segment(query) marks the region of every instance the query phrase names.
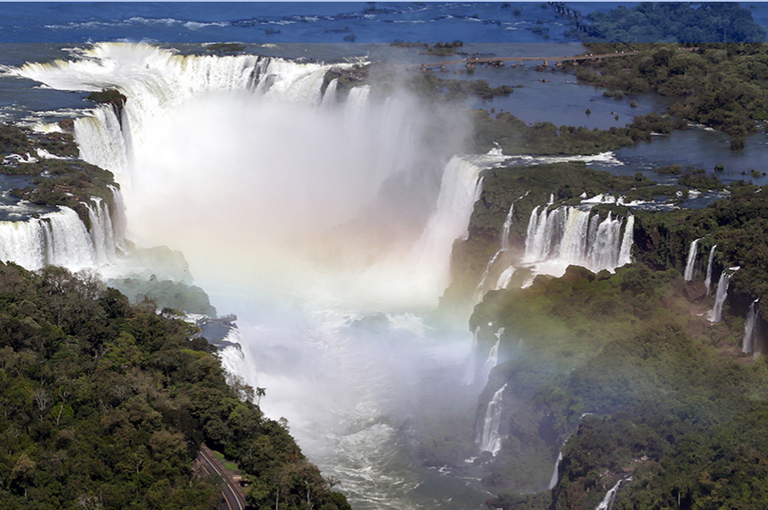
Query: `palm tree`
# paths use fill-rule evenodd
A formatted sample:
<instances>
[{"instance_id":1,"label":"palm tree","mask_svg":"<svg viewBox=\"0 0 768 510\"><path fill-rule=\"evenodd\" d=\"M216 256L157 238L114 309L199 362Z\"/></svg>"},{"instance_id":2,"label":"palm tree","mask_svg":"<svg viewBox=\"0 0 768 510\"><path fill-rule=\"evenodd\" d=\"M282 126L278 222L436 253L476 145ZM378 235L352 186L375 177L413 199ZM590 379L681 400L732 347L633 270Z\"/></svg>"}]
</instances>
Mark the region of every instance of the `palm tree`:
<instances>
[{"instance_id":1,"label":"palm tree","mask_svg":"<svg viewBox=\"0 0 768 510\"><path fill-rule=\"evenodd\" d=\"M260 403L261 398L265 396L266 392L266 388L258 387L256 389L257 401L257 405L261 404Z\"/></svg>"}]
</instances>

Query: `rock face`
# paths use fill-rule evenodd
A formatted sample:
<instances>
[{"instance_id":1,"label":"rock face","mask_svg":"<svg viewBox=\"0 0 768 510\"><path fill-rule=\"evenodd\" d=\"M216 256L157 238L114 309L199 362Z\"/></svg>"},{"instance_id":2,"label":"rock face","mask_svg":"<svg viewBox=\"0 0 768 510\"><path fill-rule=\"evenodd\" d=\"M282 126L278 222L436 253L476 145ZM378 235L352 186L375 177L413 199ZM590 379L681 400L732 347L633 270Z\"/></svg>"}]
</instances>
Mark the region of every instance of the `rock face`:
<instances>
[{"instance_id":1,"label":"rock face","mask_svg":"<svg viewBox=\"0 0 768 510\"><path fill-rule=\"evenodd\" d=\"M685 282L684 290L684 294L687 299L691 302L695 304L700 304L707 298L708 294L707 289L703 282L698 280L693 280L691 281Z\"/></svg>"}]
</instances>

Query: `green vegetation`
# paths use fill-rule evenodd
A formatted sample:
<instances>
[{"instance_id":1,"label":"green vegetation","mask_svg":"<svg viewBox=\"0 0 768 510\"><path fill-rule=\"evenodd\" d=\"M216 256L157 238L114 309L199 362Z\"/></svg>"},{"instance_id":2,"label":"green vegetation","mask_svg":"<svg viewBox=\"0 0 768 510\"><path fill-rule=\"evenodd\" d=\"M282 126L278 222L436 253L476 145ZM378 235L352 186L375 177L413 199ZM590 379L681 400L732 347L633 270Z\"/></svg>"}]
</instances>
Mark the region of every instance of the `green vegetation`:
<instances>
[{"instance_id":1,"label":"green vegetation","mask_svg":"<svg viewBox=\"0 0 768 510\"><path fill-rule=\"evenodd\" d=\"M514 201L514 214L508 238L517 251L524 247L528 222L533 209L548 202L551 194L558 203L578 203L583 192L591 197L601 193L645 190L649 193L662 195L670 192L667 188L659 189L652 180L642 177L614 176L609 173L586 168L586 164L578 162L533 166L513 166L483 170L483 191L474 208L470 221L468 239L455 242L452 257L452 283L440 305L456 304L471 297L488 261L499 248L502 226L510 207Z\"/></svg>"},{"instance_id":2,"label":"green vegetation","mask_svg":"<svg viewBox=\"0 0 768 510\"><path fill-rule=\"evenodd\" d=\"M744 491L743 485L766 479L768 471L764 462L743 461L743 453L763 451L766 424L756 425L768 411L764 398L754 399L768 389L768 368L763 361L745 365L722 355L737 346L743 334L743 323L736 321L712 325L694 313L677 270L658 272L639 265L622 267L614 274L593 274L582 268L570 267L562 279L539 277L528 290L490 291L472 316L470 328L479 328L479 339L489 348L495 341L498 328L504 328L500 350L510 358L491 373L490 389L507 384L503 407L515 410L506 415L504 429L509 434L498 455L485 464L485 484L503 490L492 506L503 508L552 508L594 508L608 489L631 473L635 479L623 495L625 508L670 508L678 492L689 501L700 501L726 472L738 479L736 486L722 486L716 492L730 504L739 500L763 502L768 493ZM562 448L559 483L550 494L520 497L515 492L546 489L557 452ZM487 387L480 399L486 403L491 394ZM699 476L708 471L714 478Z\"/></svg>"},{"instance_id":3,"label":"green vegetation","mask_svg":"<svg viewBox=\"0 0 768 510\"><path fill-rule=\"evenodd\" d=\"M347 93L352 88L366 84L369 78L371 68L371 64L361 65L357 64L350 68L345 68L335 67L328 70L325 75L321 88L321 92L324 93L329 83L333 80L337 80L337 93Z\"/></svg>"},{"instance_id":4,"label":"green vegetation","mask_svg":"<svg viewBox=\"0 0 768 510\"><path fill-rule=\"evenodd\" d=\"M582 127L562 126L558 127L549 122L537 122L531 127L507 112L502 112L493 117L484 110L479 110L475 112L474 122L475 128L474 147L477 152L486 152L499 143L505 154L555 155L560 154L595 154L631 145L637 141L652 139L651 133L668 133L675 129L680 129L685 126L681 121L654 113L641 117L635 117L632 123L623 128L612 127L607 131ZM587 116L591 113L588 109Z\"/></svg>"},{"instance_id":5,"label":"green vegetation","mask_svg":"<svg viewBox=\"0 0 768 510\"><path fill-rule=\"evenodd\" d=\"M501 352L507 352L510 359L496 367L491 376L490 387L495 388L508 384L504 396L505 408L516 410L507 419L508 438L499 453L486 467L485 483L498 488L509 487L517 491L539 490L547 486L558 450L585 412L606 414L618 410L625 396L612 393L613 386L644 395L642 387L626 379L635 373L620 369L596 371L593 365L607 352L626 351L622 342L632 342L638 331L654 325L666 325L700 331L700 340L710 344L737 341L739 334L723 323L713 330L704 319L691 314L679 283L680 277L676 271L653 272L642 266L625 266L612 275L606 272L595 275L585 269L571 266L561 279L538 277L528 290L490 291L472 315L470 328L479 328L478 339L488 347L496 341L495 331L503 327ZM567 400L578 387L585 372L595 378L611 379L604 386L592 385L598 394L589 404ZM651 396L656 389L649 388L646 393ZM485 402L491 396L484 392Z\"/></svg>"},{"instance_id":6,"label":"green vegetation","mask_svg":"<svg viewBox=\"0 0 768 510\"><path fill-rule=\"evenodd\" d=\"M658 43L702 43L706 42L749 43L765 42L766 30L755 22L749 10L735 3L709 3L695 4L678 2L660 3L645 2L630 8L620 6L607 13L595 12L586 16L592 23L585 32L572 31L573 35L587 42Z\"/></svg>"},{"instance_id":7,"label":"green vegetation","mask_svg":"<svg viewBox=\"0 0 768 510\"><path fill-rule=\"evenodd\" d=\"M635 211L634 264L595 275L582 268L570 267L563 278L537 277L530 289L489 291L473 313L469 328L477 331L481 358L501 336L502 361L493 371L481 397L476 416L481 417L492 394L505 384L501 434L506 437L497 456L481 455L475 464L484 471L483 482L500 495L488 501L490 507L509 509L595 508L606 492L620 480L632 475L634 480L622 488L614 508L686 508L695 508L694 502L737 508L761 508L768 500L768 492L761 489L768 477L768 462L764 459L767 407L762 396L768 388L768 369L763 358L753 360L740 353L746 312L753 299L768 299L768 200L762 188L742 182L726 187L703 169L673 165L656 169L658 173L679 176L677 186L658 186L641 176L618 178L574 163L484 170L483 193L475 205L467 240L455 243L453 258L454 282L442 302L473 293L487 262L498 248L501 226L512 202L515 206L510 236L513 252L521 253L532 208L547 203L550 193L557 204L576 204L582 192L590 196L612 190L632 199L705 189L723 190L724 198L701 210ZM716 244L713 279L726 267L741 266L732 278L721 322L713 325L703 316L713 301L702 284L710 248ZM455 434L435 432L445 439L422 451L431 464L458 462L475 437L473 427L454 420ZM692 282L681 279L692 240L700 239ZM559 450L563 452L558 485L551 491L535 493L546 488ZM621 207L601 205L594 210L625 214Z\"/></svg>"},{"instance_id":8,"label":"green vegetation","mask_svg":"<svg viewBox=\"0 0 768 510\"><path fill-rule=\"evenodd\" d=\"M215 43L204 46L207 51L218 53L220 54L227 53L233 53L242 51L246 48L244 45L236 43Z\"/></svg>"},{"instance_id":9,"label":"green vegetation","mask_svg":"<svg viewBox=\"0 0 768 510\"><path fill-rule=\"evenodd\" d=\"M146 299L156 302L156 307L161 309L166 307L190 313L204 314L210 317L216 317L216 309L212 306L206 293L199 287L182 283L152 278L145 280L134 278L112 279L107 283L129 297L133 297L137 302Z\"/></svg>"},{"instance_id":10,"label":"green vegetation","mask_svg":"<svg viewBox=\"0 0 768 510\"><path fill-rule=\"evenodd\" d=\"M426 50L421 54L430 55L443 56L447 56L456 54L459 48L463 47L463 41L456 41L447 43L441 42L436 43L431 45L427 45Z\"/></svg>"},{"instance_id":11,"label":"green vegetation","mask_svg":"<svg viewBox=\"0 0 768 510\"><path fill-rule=\"evenodd\" d=\"M44 149L55 156L64 157L77 157L78 149L74 141L73 135L69 133L62 133L34 134L27 130L8 124L1 124L0 129L0 154L8 154L13 153L22 155L29 153L34 156L37 148ZM0 169L0 173L16 173L13 166L3 165Z\"/></svg>"},{"instance_id":12,"label":"green vegetation","mask_svg":"<svg viewBox=\"0 0 768 510\"><path fill-rule=\"evenodd\" d=\"M425 72L418 75L414 76L411 82L411 87L417 90L419 94L426 95L432 97L439 97L443 100L451 102L461 102L472 96L487 100L491 100L495 97L500 96L508 96L514 92L514 87L505 85L491 88L486 80L459 80L442 78L431 72Z\"/></svg>"},{"instance_id":13,"label":"green vegetation","mask_svg":"<svg viewBox=\"0 0 768 510\"><path fill-rule=\"evenodd\" d=\"M632 476L633 480L622 489L614 506L619 509L694 508L694 502L731 508L758 508L768 503L768 493L761 489L768 477L768 463L765 458L768 404L757 396L768 390L768 368L763 361L745 365L718 355L689 334L678 323L654 323L639 334L616 339L592 359L569 374L557 376L539 388L534 398L536 412L548 424L552 422L561 442L568 438L562 448L563 458L559 470L559 482L551 492L528 499L526 507L511 493L503 492L493 505L499 508L558 509L595 507L608 490L619 480Z\"/></svg>"},{"instance_id":14,"label":"green vegetation","mask_svg":"<svg viewBox=\"0 0 768 510\"><path fill-rule=\"evenodd\" d=\"M88 95L86 99L99 103L111 105L116 114L118 120L122 125L122 111L128 98L116 89L105 89L99 92L93 92Z\"/></svg>"},{"instance_id":15,"label":"green vegetation","mask_svg":"<svg viewBox=\"0 0 768 510\"><path fill-rule=\"evenodd\" d=\"M91 201L91 197L99 197L109 204L112 199L112 192L109 187L119 187L115 182L112 173L80 160L70 159L45 159L32 163L13 163L0 165L0 173L8 175L23 175L34 176L31 186L11 190L12 196L40 205L69 207L75 210L87 228L90 228L90 220L87 209L82 203ZM34 153L34 148L41 148L58 157L73 157L78 151L71 134L56 133L44 135L35 135L26 130L3 124L0 128L0 144L5 144L5 150L10 153Z\"/></svg>"},{"instance_id":16,"label":"green vegetation","mask_svg":"<svg viewBox=\"0 0 768 510\"><path fill-rule=\"evenodd\" d=\"M4 153L17 153L22 154L30 151L30 147L26 133L26 132L19 128L8 124L4 124L0 126L0 150Z\"/></svg>"},{"instance_id":17,"label":"green vegetation","mask_svg":"<svg viewBox=\"0 0 768 510\"><path fill-rule=\"evenodd\" d=\"M768 67L768 48L759 44L702 44L697 47L680 48L677 44L659 44L655 45L630 45L640 53L584 64L576 69L578 79L600 86L629 93L653 91L662 95L682 98L668 109L671 115L724 131L734 136L733 150L742 148L745 135L759 129L758 122L768 119L768 83L765 71ZM612 52L627 49L628 45L613 45L600 44L589 46L594 53Z\"/></svg>"},{"instance_id":18,"label":"green vegetation","mask_svg":"<svg viewBox=\"0 0 768 510\"><path fill-rule=\"evenodd\" d=\"M194 337L192 327L181 321L154 313L154 307L134 305L115 289L106 288L90 272L74 275L61 268L49 267L35 274L16 266L0 264L0 401L5 412L0 413L0 507L10 510L23 509L127 508L136 509L209 509L219 506L217 480L194 476L193 461L203 441L238 465L251 484L246 490L248 502L258 509L284 508L337 510L350 508L342 495L331 491L314 465L309 464L282 424L266 419L253 401L254 390L236 379L230 387L212 346Z\"/></svg>"},{"instance_id":19,"label":"green vegetation","mask_svg":"<svg viewBox=\"0 0 768 510\"><path fill-rule=\"evenodd\" d=\"M14 170L27 175L39 175L32 180L34 185L21 189L16 188L11 191L12 195L18 198L22 198L39 205L58 206L66 206L75 210L86 227L90 229L90 219L87 209L82 202L91 201L91 197L100 197L108 203L112 201L112 192L108 186L119 187L114 181L112 173L79 160L44 160L36 163L20 164ZM10 170L10 167L4 166L2 170Z\"/></svg>"}]
</instances>

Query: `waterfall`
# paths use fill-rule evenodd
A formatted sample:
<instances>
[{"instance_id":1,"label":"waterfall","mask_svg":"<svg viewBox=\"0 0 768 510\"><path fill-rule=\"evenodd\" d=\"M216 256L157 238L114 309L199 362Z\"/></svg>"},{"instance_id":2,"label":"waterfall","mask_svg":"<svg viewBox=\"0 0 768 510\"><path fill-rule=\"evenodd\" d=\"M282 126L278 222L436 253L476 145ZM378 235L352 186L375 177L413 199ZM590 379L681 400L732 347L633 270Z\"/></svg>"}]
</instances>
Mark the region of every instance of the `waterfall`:
<instances>
[{"instance_id":1,"label":"waterfall","mask_svg":"<svg viewBox=\"0 0 768 510\"><path fill-rule=\"evenodd\" d=\"M505 250L498 250L491 258L487 264L476 289L477 293L480 293L484 287L485 284L491 269L499 257Z\"/></svg>"},{"instance_id":2,"label":"waterfall","mask_svg":"<svg viewBox=\"0 0 768 510\"><path fill-rule=\"evenodd\" d=\"M30 270L36 270L48 265L62 266L74 271L111 264L117 261L116 248L123 249L124 223L120 193L117 188L110 186L114 199L109 203L98 197L92 197L90 201L82 203L87 211L91 226L89 231L76 212L69 207L59 207L59 211L45 214L37 218L31 218L24 221L0 221L0 260L14 262Z\"/></svg>"},{"instance_id":3,"label":"waterfall","mask_svg":"<svg viewBox=\"0 0 768 510\"><path fill-rule=\"evenodd\" d=\"M618 266L622 266L631 263L631 248L633 244L633 234L635 218L634 215L629 214L627 218L619 256Z\"/></svg>"},{"instance_id":4,"label":"waterfall","mask_svg":"<svg viewBox=\"0 0 768 510\"><path fill-rule=\"evenodd\" d=\"M419 260L416 266L419 270L434 276L433 288L444 289L450 282L450 256L455 239L467 239L469 222L474 206L482 190L482 179L478 177L483 167L475 164L475 160L454 156L445 167L435 211L431 215L423 232L413 248L413 253Z\"/></svg>"},{"instance_id":5,"label":"waterfall","mask_svg":"<svg viewBox=\"0 0 768 510\"><path fill-rule=\"evenodd\" d=\"M684 281L691 281L693 278L693 274L696 256L697 256L697 246L701 238L693 240L690 246L685 269L684 274Z\"/></svg>"},{"instance_id":6,"label":"waterfall","mask_svg":"<svg viewBox=\"0 0 768 510\"><path fill-rule=\"evenodd\" d=\"M478 336L480 328L479 326L473 331L472 344L470 353L465 362L464 385L470 385L474 384L475 380L478 346Z\"/></svg>"},{"instance_id":7,"label":"waterfall","mask_svg":"<svg viewBox=\"0 0 768 510\"><path fill-rule=\"evenodd\" d=\"M627 478L619 480L608 492L600 503L596 508L596 510L610 510L616 497L618 491L621 485L632 480L631 476Z\"/></svg>"},{"instance_id":8,"label":"waterfall","mask_svg":"<svg viewBox=\"0 0 768 510\"><path fill-rule=\"evenodd\" d=\"M499 433L499 429L501 422L501 407L502 395L507 386L507 383L497 390L488 404L484 418L480 424L476 437L476 442L480 447L481 451L489 451L495 456L501 448L501 444L502 438Z\"/></svg>"},{"instance_id":9,"label":"waterfall","mask_svg":"<svg viewBox=\"0 0 768 510\"><path fill-rule=\"evenodd\" d=\"M59 265L75 271L96 265L96 256L93 241L85 226L75 211L66 207L61 207L58 212L49 213L26 221L0 221L0 260L14 262L30 270L37 270L46 265Z\"/></svg>"},{"instance_id":10,"label":"waterfall","mask_svg":"<svg viewBox=\"0 0 768 510\"><path fill-rule=\"evenodd\" d=\"M752 354L756 352L757 342L760 334L759 329L760 314L758 306L759 298L751 303L745 323L745 334L744 334L742 351L747 354Z\"/></svg>"},{"instance_id":11,"label":"waterfall","mask_svg":"<svg viewBox=\"0 0 768 510\"><path fill-rule=\"evenodd\" d=\"M337 97L336 99L338 79L333 79L328 85L323 96L322 103L322 107L333 107L336 103Z\"/></svg>"},{"instance_id":12,"label":"waterfall","mask_svg":"<svg viewBox=\"0 0 768 510\"><path fill-rule=\"evenodd\" d=\"M554 488L559 480L559 466L563 458L562 450L560 451L555 464L554 469L548 488L550 490Z\"/></svg>"},{"instance_id":13,"label":"waterfall","mask_svg":"<svg viewBox=\"0 0 768 510\"><path fill-rule=\"evenodd\" d=\"M499 354L499 349L501 340L501 336L503 335L505 328L501 327L495 335L497 340L490 350L487 358L484 364L483 375L482 373L483 378L482 382L486 383L491 372L494 367L498 364Z\"/></svg>"},{"instance_id":14,"label":"waterfall","mask_svg":"<svg viewBox=\"0 0 768 510\"><path fill-rule=\"evenodd\" d=\"M84 204L88 211L90 223L91 223L90 235L94 250L94 257L95 261L99 266L115 259L115 242L112 218L110 214L109 208L100 197L92 197L92 203L86 202Z\"/></svg>"},{"instance_id":15,"label":"waterfall","mask_svg":"<svg viewBox=\"0 0 768 510\"><path fill-rule=\"evenodd\" d=\"M309 63L300 64L282 59L247 55L228 56L198 55L184 55L143 44L101 43L81 52L84 58L43 64L28 63L18 69L12 70L13 74L41 82L52 88L62 90L100 90L106 88L118 88L128 99L123 111L123 119L118 119L113 108L105 105L94 109L89 116L78 118L75 123L75 137L79 145L81 159L111 171L123 186L130 188L134 146L146 146L151 140L152 130L148 128L179 107L202 94L226 91L243 91L258 95L268 104L320 104L325 99L330 102L336 87L330 83L324 99L320 92L325 74L332 66ZM359 86L351 91L348 101L355 108L365 107L368 89Z\"/></svg>"},{"instance_id":16,"label":"waterfall","mask_svg":"<svg viewBox=\"0 0 768 510\"><path fill-rule=\"evenodd\" d=\"M510 283L513 275L514 275L516 269L514 266L510 266L504 270L500 275L497 282L496 289L506 289Z\"/></svg>"},{"instance_id":17,"label":"waterfall","mask_svg":"<svg viewBox=\"0 0 768 510\"><path fill-rule=\"evenodd\" d=\"M539 265L538 269L561 274L568 265L580 265L595 272L605 269L612 270L631 261L632 232L634 227L634 217L630 215L624 222L619 218L614 219L610 212L603 221L598 214L591 215L590 211L568 206L562 206L555 209L536 207L532 212L528 227L524 262ZM547 262L556 267L546 268L540 264ZM622 236L622 223L625 230Z\"/></svg>"},{"instance_id":18,"label":"waterfall","mask_svg":"<svg viewBox=\"0 0 768 510\"><path fill-rule=\"evenodd\" d=\"M730 279L739 268L740 267L732 267L723 270L720 277L713 307L709 313L708 318L713 323L722 321L722 308L727 296L728 288Z\"/></svg>"},{"instance_id":19,"label":"waterfall","mask_svg":"<svg viewBox=\"0 0 768 510\"><path fill-rule=\"evenodd\" d=\"M451 159L453 142L466 127L461 123L434 146L424 141L433 134L434 113L411 93L398 89L389 98L374 97L370 84L353 87L345 97L339 97L338 82L322 89L327 71L353 64L317 64L248 55L220 56L183 55L145 44L102 43L49 64L28 64L8 72L59 90L82 91L116 89L127 97L120 120L111 106L99 105L75 121L75 135L83 159L113 172L122 192L125 215L110 208L116 245L125 237L124 218L130 222L132 241L139 246L166 245L183 252L197 278L219 281L219 272L248 272L255 280L305 287L306 292L335 293L340 284L315 272L318 264L336 266L338 261L327 254L336 251L369 268L385 260L391 265L376 278L387 278L383 285L372 285L364 268L350 269L349 293L374 291L388 298L416 285L413 300L429 298L431 305L448 285L451 246L457 237L464 236L478 187L479 167L468 158ZM443 164L442 194L447 199L452 177L469 181L468 214L442 202L418 244L419 231L427 222L431 203L438 194L435 176L439 173ZM210 263L213 245L220 259L226 258L223 270ZM453 212L458 235L442 235L440 227L453 228ZM393 276L394 269L408 273L407 279ZM398 219L406 214L414 220L406 224ZM308 286L305 278L307 271L315 277Z\"/></svg>"},{"instance_id":20,"label":"waterfall","mask_svg":"<svg viewBox=\"0 0 768 510\"><path fill-rule=\"evenodd\" d=\"M502 227L501 242L501 251L508 251L510 248L509 237L509 233L513 219L514 207L514 201L510 206L510 208Z\"/></svg>"},{"instance_id":21,"label":"waterfall","mask_svg":"<svg viewBox=\"0 0 768 510\"><path fill-rule=\"evenodd\" d=\"M124 203L121 191L117 188L111 185L107 187L112 191L113 196L110 209L110 213L112 220L112 226L114 242L116 247L122 250L125 250L125 246L124 242L126 238L127 222Z\"/></svg>"},{"instance_id":22,"label":"waterfall","mask_svg":"<svg viewBox=\"0 0 768 510\"><path fill-rule=\"evenodd\" d=\"M711 289L712 273L712 268L715 250L717 246L716 244L711 247L708 260L707 267L707 271L706 275L705 284L707 291L708 295Z\"/></svg>"},{"instance_id":23,"label":"waterfall","mask_svg":"<svg viewBox=\"0 0 768 510\"><path fill-rule=\"evenodd\" d=\"M500 248L491 258L487 264L483 274L477 287L476 297L480 298L480 294L486 287L486 282L490 273L498 258L512 248L509 239L509 235L513 220L514 210L514 204L528 195L530 191L529 189L526 193L514 200L510 206L509 210L502 225L500 244ZM506 288L514 271L514 267L508 266L502 272L498 278L494 289ZM504 258L504 264L508 264L508 258Z\"/></svg>"}]
</instances>

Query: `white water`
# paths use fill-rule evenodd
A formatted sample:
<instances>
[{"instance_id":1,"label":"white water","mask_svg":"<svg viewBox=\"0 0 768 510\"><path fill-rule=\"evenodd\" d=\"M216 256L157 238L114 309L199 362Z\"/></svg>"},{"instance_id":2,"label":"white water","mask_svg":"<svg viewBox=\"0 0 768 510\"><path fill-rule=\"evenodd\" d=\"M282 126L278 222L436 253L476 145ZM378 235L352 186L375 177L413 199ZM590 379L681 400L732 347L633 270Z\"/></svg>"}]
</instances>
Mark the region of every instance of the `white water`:
<instances>
[{"instance_id":1,"label":"white water","mask_svg":"<svg viewBox=\"0 0 768 510\"><path fill-rule=\"evenodd\" d=\"M116 249L115 223L110 212L110 207L99 198L94 198L94 203L85 203L91 223L90 233L74 210L61 206L59 211L45 214L38 218L32 218L25 221L0 221L0 260L14 262L30 270L36 270L48 265L57 265L76 271L87 268L97 268L116 263L117 259Z\"/></svg>"},{"instance_id":2,"label":"white water","mask_svg":"<svg viewBox=\"0 0 768 510\"><path fill-rule=\"evenodd\" d=\"M382 101L373 101L369 85L353 88L346 98L336 98L331 83L322 97L321 85L330 65L309 64L252 56L183 56L147 45L97 44L78 58L46 64L27 64L14 73L62 90L99 90L106 87L118 88L128 99L123 110L122 128L111 107L100 107L75 122L75 134L84 159L114 172L123 190L130 238L141 246L166 245L182 250L199 282L241 281L246 282L292 284L306 292L308 284L327 299L348 292L346 299L359 304L362 294L378 288L384 299L402 305L402 300L433 305L446 284L448 265L445 253L466 228L467 219L456 217L454 229L445 230L445 209L458 207L446 186L452 179L444 179L438 210L415 250L410 248L421 232L437 191L432 179L416 178L415 172L440 171L447 158L444 149L461 137L465 126L461 117L434 109L428 113L409 95L399 92ZM476 193L479 167L467 158L456 158L445 167L445 173L465 173L470 203ZM444 115L439 122L457 127L437 148L425 145L422 140L432 118ZM423 193L380 195L383 182L393 178L424 188ZM314 273L319 258L351 273L340 278ZM359 261L369 265L373 258L388 260L384 268L360 278ZM397 225L397 246L383 248L387 231L376 221ZM381 215L371 209L373 200L386 201ZM366 221L346 223L368 209ZM412 226L390 212L398 211Z\"/></svg>"},{"instance_id":3,"label":"white water","mask_svg":"<svg viewBox=\"0 0 768 510\"><path fill-rule=\"evenodd\" d=\"M409 413L417 413L418 376L425 370L457 368L468 353L468 336L431 333L418 314L402 312L433 306L448 283L452 242L466 236L468 221L481 187L478 177L481 168L502 160L503 156L452 157L453 136L460 140L464 131L462 118L423 108L404 92L377 100L368 85L352 89L346 98L320 92L327 66L253 57L181 56L146 45L100 44L71 61L23 66L17 73L62 90L97 90L113 86L129 97L119 120L111 108L101 106L75 123L82 158L113 171L124 192L127 225L110 209L115 240L125 235L143 245L164 244L183 251L199 284L211 293L217 308L238 314L243 351L228 349L221 355L228 369L268 392L260 404L270 418L286 417L305 452L328 474L337 476L355 508L461 508L483 500L463 479L452 492L435 491L427 498L417 486L432 483L419 465L412 465L398 430ZM393 309L382 334L356 325L368 311ZM441 123L456 129L436 147L423 143L439 115ZM401 230L387 231L389 217Z\"/></svg>"},{"instance_id":4,"label":"white water","mask_svg":"<svg viewBox=\"0 0 768 510\"><path fill-rule=\"evenodd\" d=\"M480 328L478 325L473 332L470 352L464 362L465 369L464 373L463 382L466 385L471 385L475 383L477 368L477 364L479 344L478 337Z\"/></svg>"},{"instance_id":5,"label":"white water","mask_svg":"<svg viewBox=\"0 0 768 510\"><path fill-rule=\"evenodd\" d=\"M559 479L559 466L563 458L562 450L560 451L556 460L552 476L549 483L548 489L552 489L556 486Z\"/></svg>"},{"instance_id":6,"label":"white water","mask_svg":"<svg viewBox=\"0 0 768 510\"><path fill-rule=\"evenodd\" d=\"M501 448L502 437L499 432L502 414L502 395L507 386L506 384L495 392L488 404L484 418L479 424L478 432L476 438L476 442L482 451L489 451L495 456Z\"/></svg>"},{"instance_id":7,"label":"white water","mask_svg":"<svg viewBox=\"0 0 768 510\"><path fill-rule=\"evenodd\" d=\"M514 201L511 205L504 222L502 226L501 243L501 251L507 251L511 248L509 240L509 234L513 219L514 209Z\"/></svg>"},{"instance_id":8,"label":"white water","mask_svg":"<svg viewBox=\"0 0 768 510\"><path fill-rule=\"evenodd\" d=\"M618 491L622 484L631 481L632 477L631 476L627 478L619 480L606 494L604 498L596 508L596 510L610 510L617 495Z\"/></svg>"},{"instance_id":9,"label":"white water","mask_svg":"<svg viewBox=\"0 0 768 510\"><path fill-rule=\"evenodd\" d=\"M742 351L747 354L752 354L756 352L757 342L760 334L759 329L760 314L758 306L759 298L751 303L745 323L745 333L743 339L743 344Z\"/></svg>"},{"instance_id":10,"label":"white water","mask_svg":"<svg viewBox=\"0 0 768 510\"><path fill-rule=\"evenodd\" d=\"M739 268L740 267L732 267L723 270L720 277L713 306L708 315L709 320L714 323L722 321L722 309L726 299L727 299L727 295L730 279Z\"/></svg>"},{"instance_id":11,"label":"white water","mask_svg":"<svg viewBox=\"0 0 768 510\"><path fill-rule=\"evenodd\" d=\"M701 238L693 240L689 248L689 252L687 258L686 266L684 272L684 281L691 281L693 278L694 267L697 254L697 246Z\"/></svg>"},{"instance_id":12,"label":"white water","mask_svg":"<svg viewBox=\"0 0 768 510\"><path fill-rule=\"evenodd\" d=\"M505 328L501 327L495 335L497 339L496 343L492 346L490 350L487 358L484 364L483 379L483 385L487 382L489 376L493 368L498 364L499 358L499 350L502 336L504 332Z\"/></svg>"},{"instance_id":13,"label":"white water","mask_svg":"<svg viewBox=\"0 0 768 510\"><path fill-rule=\"evenodd\" d=\"M523 195L514 200L511 204L508 212L502 225L500 244L500 248L491 258L487 264L476 290L476 294L475 298L479 300L482 296L482 294L487 288L487 280L497 261L501 256L510 251L512 247L509 238L510 230L512 225L514 212L514 204L529 194L530 190ZM508 284L514 269L511 265L507 265L496 280L496 284L492 289L505 289ZM498 268L494 270L498 273ZM506 259L504 263L508 264Z\"/></svg>"},{"instance_id":14,"label":"white water","mask_svg":"<svg viewBox=\"0 0 768 510\"><path fill-rule=\"evenodd\" d=\"M450 255L454 240L467 238L469 221L474 205L482 191L482 181L478 175L484 167L482 158L466 158L454 156L445 168L435 211L430 217L422 235L414 246L413 253L419 257L415 266L416 270L423 275L431 275L433 281L428 286L433 290L446 288L450 281Z\"/></svg>"},{"instance_id":15,"label":"white water","mask_svg":"<svg viewBox=\"0 0 768 510\"><path fill-rule=\"evenodd\" d=\"M505 252L500 249L494 254L486 265L485 269L482 275L479 283L476 289L476 299L481 297L480 295L484 289L486 282L491 270L499 257Z\"/></svg>"},{"instance_id":16,"label":"white water","mask_svg":"<svg viewBox=\"0 0 768 510\"><path fill-rule=\"evenodd\" d=\"M536 273L562 276L568 265L578 265L596 272L605 269L612 271L621 266L631 262L631 252L634 218L631 214L624 222L619 218L613 219L611 213L603 220L596 214L570 206L562 206L551 210L546 207L536 207L532 212L528 226L525 251L523 262L535 266Z\"/></svg>"},{"instance_id":17,"label":"white water","mask_svg":"<svg viewBox=\"0 0 768 510\"><path fill-rule=\"evenodd\" d=\"M510 266L501 273L497 282L496 289L505 289L508 287L515 272L516 268L512 266Z\"/></svg>"},{"instance_id":18,"label":"white water","mask_svg":"<svg viewBox=\"0 0 768 510\"><path fill-rule=\"evenodd\" d=\"M712 269L714 257L715 250L717 246L716 244L711 247L708 260L707 267L707 271L705 280L705 284L707 291L708 295L711 289L712 275Z\"/></svg>"}]
</instances>

